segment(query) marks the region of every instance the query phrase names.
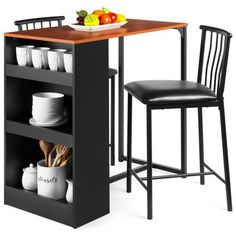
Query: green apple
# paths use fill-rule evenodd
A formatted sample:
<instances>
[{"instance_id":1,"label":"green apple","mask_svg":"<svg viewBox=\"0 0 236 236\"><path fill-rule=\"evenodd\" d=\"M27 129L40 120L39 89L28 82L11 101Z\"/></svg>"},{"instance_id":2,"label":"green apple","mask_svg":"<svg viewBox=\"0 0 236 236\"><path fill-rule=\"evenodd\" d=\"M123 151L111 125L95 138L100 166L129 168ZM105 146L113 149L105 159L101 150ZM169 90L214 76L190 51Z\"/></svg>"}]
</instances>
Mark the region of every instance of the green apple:
<instances>
[{"instance_id":1,"label":"green apple","mask_svg":"<svg viewBox=\"0 0 236 236\"><path fill-rule=\"evenodd\" d=\"M110 10L105 7L102 7L102 11L107 14L108 13L110 13Z\"/></svg>"}]
</instances>

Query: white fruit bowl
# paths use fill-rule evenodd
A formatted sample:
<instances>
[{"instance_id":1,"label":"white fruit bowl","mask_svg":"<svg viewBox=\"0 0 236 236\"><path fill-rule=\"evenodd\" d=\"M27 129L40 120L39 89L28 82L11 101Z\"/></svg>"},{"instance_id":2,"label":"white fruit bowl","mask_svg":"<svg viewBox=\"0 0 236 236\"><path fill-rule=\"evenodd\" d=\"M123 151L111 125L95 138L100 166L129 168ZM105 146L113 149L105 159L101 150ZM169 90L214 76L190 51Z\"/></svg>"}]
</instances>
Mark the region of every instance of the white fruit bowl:
<instances>
[{"instance_id":1,"label":"white fruit bowl","mask_svg":"<svg viewBox=\"0 0 236 236\"><path fill-rule=\"evenodd\" d=\"M72 28L78 31L90 32L97 31L107 30L112 29L119 28L124 25L128 23L128 21L123 21L125 22L114 23L102 25L94 26L86 26L75 24L68 25Z\"/></svg>"}]
</instances>

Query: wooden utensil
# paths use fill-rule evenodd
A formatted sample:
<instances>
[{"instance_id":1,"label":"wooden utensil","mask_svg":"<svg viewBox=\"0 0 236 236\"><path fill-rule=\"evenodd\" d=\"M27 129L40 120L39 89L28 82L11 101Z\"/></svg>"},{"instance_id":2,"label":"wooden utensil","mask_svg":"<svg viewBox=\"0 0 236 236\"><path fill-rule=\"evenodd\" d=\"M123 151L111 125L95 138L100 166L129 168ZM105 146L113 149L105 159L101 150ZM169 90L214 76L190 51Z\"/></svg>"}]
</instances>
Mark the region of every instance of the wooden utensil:
<instances>
[{"instance_id":1,"label":"wooden utensil","mask_svg":"<svg viewBox=\"0 0 236 236\"><path fill-rule=\"evenodd\" d=\"M54 145L53 148L49 154L48 159L48 167L51 167L52 165L53 153L58 145Z\"/></svg>"},{"instance_id":2,"label":"wooden utensil","mask_svg":"<svg viewBox=\"0 0 236 236\"><path fill-rule=\"evenodd\" d=\"M69 156L59 165L62 166L66 165L69 161L71 159L72 155Z\"/></svg>"},{"instance_id":3,"label":"wooden utensil","mask_svg":"<svg viewBox=\"0 0 236 236\"><path fill-rule=\"evenodd\" d=\"M48 164L48 160L49 154L53 148L54 146L55 145L49 142L43 141L45 140L39 140L39 145L44 154L45 158L45 165L47 168Z\"/></svg>"},{"instance_id":4,"label":"wooden utensil","mask_svg":"<svg viewBox=\"0 0 236 236\"><path fill-rule=\"evenodd\" d=\"M73 149L69 148L68 149L60 158L57 162L57 166L60 166L62 162L66 160L71 154L72 156L72 150Z\"/></svg>"},{"instance_id":5,"label":"wooden utensil","mask_svg":"<svg viewBox=\"0 0 236 236\"><path fill-rule=\"evenodd\" d=\"M55 158L53 163L52 166L53 167L57 166L57 163L60 159L69 149L69 147L65 145L59 145L61 144L57 145L56 150L56 154L57 152L56 158Z\"/></svg>"}]
</instances>

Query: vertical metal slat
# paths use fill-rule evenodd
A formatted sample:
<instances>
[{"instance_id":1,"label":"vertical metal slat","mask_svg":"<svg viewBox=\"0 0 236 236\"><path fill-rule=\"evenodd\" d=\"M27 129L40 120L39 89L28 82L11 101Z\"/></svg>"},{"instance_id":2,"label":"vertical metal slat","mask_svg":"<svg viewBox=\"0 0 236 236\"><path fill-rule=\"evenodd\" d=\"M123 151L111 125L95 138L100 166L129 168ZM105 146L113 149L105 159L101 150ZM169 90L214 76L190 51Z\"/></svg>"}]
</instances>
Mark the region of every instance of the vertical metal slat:
<instances>
[{"instance_id":1,"label":"vertical metal slat","mask_svg":"<svg viewBox=\"0 0 236 236\"><path fill-rule=\"evenodd\" d=\"M214 80L214 84L213 91L216 92L216 88L217 80L218 70L220 62L222 50L223 40L223 35L221 35L220 42L220 47L219 51L218 58L216 66ZM219 72L220 74L220 69Z\"/></svg>"},{"instance_id":2,"label":"vertical metal slat","mask_svg":"<svg viewBox=\"0 0 236 236\"><path fill-rule=\"evenodd\" d=\"M209 86L211 90L212 88L212 78L215 62L216 56L218 48L218 32L216 36L215 46L215 50L213 58L211 70L210 75L210 85Z\"/></svg>"},{"instance_id":3,"label":"vertical metal slat","mask_svg":"<svg viewBox=\"0 0 236 236\"><path fill-rule=\"evenodd\" d=\"M201 42L200 51L199 65L198 70L198 78L197 82L200 83L201 83L202 79L202 74L203 64L204 56L205 46L206 32L204 29L202 32Z\"/></svg>"},{"instance_id":4,"label":"vertical metal slat","mask_svg":"<svg viewBox=\"0 0 236 236\"><path fill-rule=\"evenodd\" d=\"M226 72L227 68L228 58L230 43L230 36L228 37L225 36L224 39L224 44L223 55L221 65L222 63L221 69L221 73L219 87L217 93L218 96L221 97L222 97L224 89L225 83Z\"/></svg>"},{"instance_id":5,"label":"vertical metal slat","mask_svg":"<svg viewBox=\"0 0 236 236\"><path fill-rule=\"evenodd\" d=\"M223 48L223 53L221 58L220 67L218 75L218 79L217 90L217 96L218 94L221 82L222 69L223 65L224 57L224 50ZM222 42L222 46L224 49L225 42ZM223 36L223 41L225 41L224 37Z\"/></svg>"},{"instance_id":6,"label":"vertical metal slat","mask_svg":"<svg viewBox=\"0 0 236 236\"><path fill-rule=\"evenodd\" d=\"M211 54L212 44L212 37L213 33L211 31L210 42L209 50L208 54L206 67L205 76L205 86L207 86L207 76L209 63Z\"/></svg>"}]
</instances>

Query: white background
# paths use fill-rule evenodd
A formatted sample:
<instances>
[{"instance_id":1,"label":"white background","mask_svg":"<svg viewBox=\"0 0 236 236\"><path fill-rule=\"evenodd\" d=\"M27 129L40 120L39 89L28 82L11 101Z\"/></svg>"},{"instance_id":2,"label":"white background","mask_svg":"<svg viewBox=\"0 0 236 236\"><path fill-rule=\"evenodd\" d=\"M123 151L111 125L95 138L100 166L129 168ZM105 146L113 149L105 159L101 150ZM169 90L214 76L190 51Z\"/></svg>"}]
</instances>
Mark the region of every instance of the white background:
<instances>
[{"instance_id":1,"label":"white background","mask_svg":"<svg viewBox=\"0 0 236 236\"><path fill-rule=\"evenodd\" d=\"M236 212L226 212L226 201L224 185L213 176L206 177L206 186L200 186L198 177L183 179L162 180L154 182L154 191L153 203L154 218L151 222L146 219L146 194L142 187L134 179L133 184L133 191L130 195L125 192L125 181L123 180L112 184L110 188L110 214L75 230L69 227L11 207L3 205L3 116L0 116L1 122L0 200L1 236L4 231L9 235L17 234L22 235L110 235L184 235L236 235L235 223ZM1 115L3 111L3 33L9 31L15 31L14 21L28 18L57 15L65 15L66 19L65 24L75 22L75 11L82 9L93 10L101 6L105 6L116 12L123 13L129 18L182 22L188 22L188 80L196 81L199 51L200 35L199 25L204 24L224 28L236 36L234 0L200 0L196 1L182 0L176 1L172 0L158 1L154 0L136 1L118 0L114 1L100 0L91 1L85 0L74 1L70 0L44 0L36 1L24 0L18 1L8 0L1 2L0 25L1 36L0 41L1 63L0 77ZM175 29L158 32L125 37L125 82L143 79L180 79L180 35ZM180 158L180 122L178 109L169 111L155 111L153 117L153 157L156 162L172 165L178 167ZM236 73L235 69L236 51L235 37L233 37L231 47L225 91L225 99L232 192L234 209L236 201L236 175L235 122L236 118L235 105ZM205 152L206 162L222 174L222 157L219 113L216 108L204 109L204 126ZM145 108L142 104L134 102L134 131L133 152L134 156L145 158L146 149L145 132ZM198 140L197 113L195 109L190 109L188 113L188 171L198 171ZM117 39L111 39L110 44L110 66L117 68ZM120 163L115 168L111 167L111 174L125 169L125 163Z\"/></svg>"}]
</instances>

